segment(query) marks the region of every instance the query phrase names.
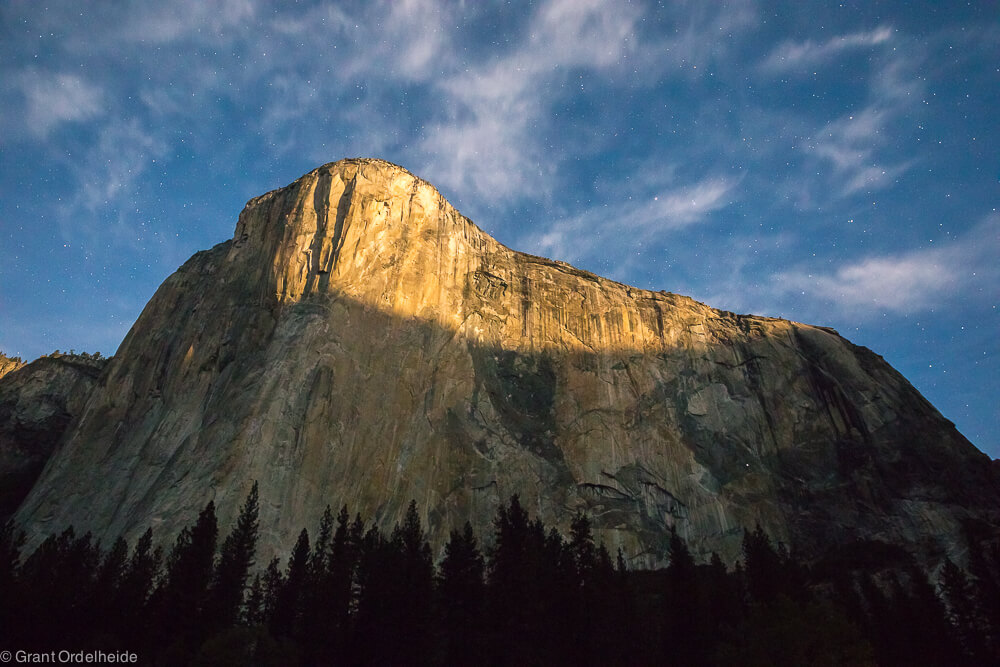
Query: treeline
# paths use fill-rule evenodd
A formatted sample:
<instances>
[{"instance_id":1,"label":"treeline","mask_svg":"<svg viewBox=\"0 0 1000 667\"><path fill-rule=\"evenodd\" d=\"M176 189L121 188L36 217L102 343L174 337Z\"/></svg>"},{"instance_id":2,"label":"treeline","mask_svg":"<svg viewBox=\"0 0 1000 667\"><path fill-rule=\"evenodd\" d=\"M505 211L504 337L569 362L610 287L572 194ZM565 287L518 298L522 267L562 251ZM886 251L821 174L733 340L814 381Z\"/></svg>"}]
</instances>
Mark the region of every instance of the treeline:
<instances>
[{"instance_id":1,"label":"treeline","mask_svg":"<svg viewBox=\"0 0 1000 667\"><path fill-rule=\"evenodd\" d=\"M968 573L946 562L937 589L903 551L883 544L856 544L808 566L784 549L775 547L759 528L744 535L742 560L730 571L716 555L706 564L696 564L680 536L672 536L670 566L660 571L629 571L621 552L613 558L594 538L587 515L578 514L567 537L531 518L514 495L494 519L491 548L484 550L470 525L451 534L440 562L436 564L413 502L402 523L387 535L344 507L335 517L328 508L314 536L303 530L285 563L275 559L261 569L256 562L258 496L255 484L231 532L220 542L214 505L210 502L167 553L155 546L148 530L131 549L121 538L106 550L89 535L77 536L72 529L44 541L30 556L21 557L22 538L9 524L0 536L0 648L29 651L134 650L143 664L350 665L928 665L1000 665L1000 551L984 540L971 557Z\"/></svg>"},{"instance_id":2,"label":"treeline","mask_svg":"<svg viewBox=\"0 0 1000 667\"><path fill-rule=\"evenodd\" d=\"M53 358L74 357L89 361L107 361L107 358L99 351L91 353L85 351L78 354L74 348L66 352L57 349L50 353L39 358Z\"/></svg>"}]
</instances>

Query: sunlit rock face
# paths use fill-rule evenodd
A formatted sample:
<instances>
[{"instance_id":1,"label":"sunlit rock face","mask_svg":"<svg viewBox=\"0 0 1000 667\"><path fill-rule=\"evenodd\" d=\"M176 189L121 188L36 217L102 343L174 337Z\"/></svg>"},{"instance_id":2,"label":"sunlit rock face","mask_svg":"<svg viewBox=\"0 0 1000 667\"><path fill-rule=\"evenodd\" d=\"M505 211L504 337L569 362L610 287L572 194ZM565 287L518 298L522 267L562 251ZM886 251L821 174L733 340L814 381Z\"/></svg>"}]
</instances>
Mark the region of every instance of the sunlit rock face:
<instances>
[{"instance_id":1,"label":"sunlit rock face","mask_svg":"<svg viewBox=\"0 0 1000 667\"><path fill-rule=\"evenodd\" d=\"M81 412L84 404L97 383L105 361L79 355L57 354L41 358L27 365L0 355L0 371L7 367L9 372L0 374L0 525L6 522L31 489L73 418Z\"/></svg>"},{"instance_id":2,"label":"sunlit rock face","mask_svg":"<svg viewBox=\"0 0 1000 667\"><path fill-rule=\"evenodd\" d=\"M18 358L10 358L0 352L0 379L10 372L16 370L25 364Z\"/></svg>"},{"instance_id":3,"label":"sunlit rock face","mask_svg":"<svg viewBox=\"0 0 1000 667\"><path fill-rule=\"evenodd\" d=\"M632 288L554 261L510 251L457 212L432 186L399 167L377 160L346 160L321 167L282 189L251 200L240 216L233 239L194 256L161 286L128 335L74 427L17 516L35 540L70 523L108 540L120 534L133 538L150 524L166 542L212 498L226 526L255 479L260 483L262 557L287 553L301 527L315 528L324 507L344 505L390 529L415 498L436 549L467 519L486 534L499 504L514 494L546 523L566 528L577 510L587 510L607 547L621 547L636 566L663 563L671 530L681 533L697 554L736 559L743 529L759 522L773 538L811 554L858 537L904 543L926 557L962 554L961 523L969 518L999 526L1000 490L988 460L880 357L825 328L716 310L683 296Z\"/></svg>"}]
</instances>

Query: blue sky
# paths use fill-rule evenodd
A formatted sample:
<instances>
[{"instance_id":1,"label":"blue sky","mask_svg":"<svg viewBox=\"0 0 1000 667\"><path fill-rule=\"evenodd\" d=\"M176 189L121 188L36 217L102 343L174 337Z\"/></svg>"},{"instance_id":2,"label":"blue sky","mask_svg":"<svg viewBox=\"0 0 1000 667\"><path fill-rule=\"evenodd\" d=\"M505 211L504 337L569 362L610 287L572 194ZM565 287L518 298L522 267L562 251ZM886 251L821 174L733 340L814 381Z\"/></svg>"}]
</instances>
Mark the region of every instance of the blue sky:
<instances>
[{"instance_id":1,"label":"blue sky","mask_svg":"<svg viewBox=\"0 0 1000 667\"><path fill-rule=\"evenodd\" d=\"M687 294L716 307L826 325L885 356L982 450L1000 458L1000 122L1000 12L995 3L607 2L567 0L527 3L447 2L269 3L256 0L43 3L14 0L0 6L0 350L31 359L55 349L112 353L159 284L193 253L229 238L245 200L290 182L320 164L353 156L383 157L434 183L457 208L509 247L562 260L633 285Z\"/></svg>"}]
</instances>

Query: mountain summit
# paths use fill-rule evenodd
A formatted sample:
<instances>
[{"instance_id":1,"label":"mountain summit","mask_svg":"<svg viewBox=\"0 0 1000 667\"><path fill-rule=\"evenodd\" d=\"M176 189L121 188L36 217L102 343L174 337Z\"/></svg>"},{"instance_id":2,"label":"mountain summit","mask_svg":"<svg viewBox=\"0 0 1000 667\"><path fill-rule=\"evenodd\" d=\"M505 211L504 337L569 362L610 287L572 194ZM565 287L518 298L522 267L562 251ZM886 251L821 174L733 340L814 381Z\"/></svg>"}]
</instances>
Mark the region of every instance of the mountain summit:
<instances>
[{"instance_id":1,"label":"mountain summit","mask_svg":"<svg viewBox=\"0 0 1000 667\"><path fill-rule=\"evenodd\" d=\"M379 160L355 159L324 165L283 188L251 200L241 214L232 239L195 255L163 283L138 319L16 516L33 541L72 524L109 542L121 533L132 540L149 525L167 541L211 499L228 526L254 480L259 481L262 555L288 552L302 526L315 527L325 507L345 505L391 529L415 498L436 547L467 520L484 530L511 494L548 524L565 528L579 509L590 513L597 537L641 566L663 563L674 530L698 553L736 558L744 529L759 523L772 538L810 554L856 539L880 539L906 546L927 558L962 557L963 528L970 520L1000 527L1000 482L989 462L884 359L825 328L716 310L684 296L633 288L554 261L509 250L456 211L432 186L400 167Z\"/></svg>"}]
</instances>

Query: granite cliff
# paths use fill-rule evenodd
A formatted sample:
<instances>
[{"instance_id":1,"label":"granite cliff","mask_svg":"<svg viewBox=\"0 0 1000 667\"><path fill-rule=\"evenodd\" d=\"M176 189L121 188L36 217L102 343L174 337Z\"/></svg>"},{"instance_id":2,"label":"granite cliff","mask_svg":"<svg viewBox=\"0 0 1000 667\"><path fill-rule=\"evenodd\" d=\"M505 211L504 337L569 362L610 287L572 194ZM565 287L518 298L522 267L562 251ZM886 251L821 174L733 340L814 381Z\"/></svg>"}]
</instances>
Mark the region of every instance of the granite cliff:
<instances>
[{"instance_id":1,"label":"granite cliff","mask_svg":"<svg viewBox=\"0 0 1000 667\"><path fill-rule=\"evenodd\" d=\"M4 377L7 374L23 366L24 362L18 357L8 357L2 353L0 353L0 378Z\"/></svg>"},{"instance_id":2,"label":"granite cliff","mask_svg":"<svg viewBox=\"0 0 1000 667\"><path fill-rule=\"evenodd\" d=\"M1000 527L1000 484L990 462L881 357L826 328L720 311L679 295L632 288L558 262L508 250L457 212L432 186L394 164L362 159L331 163L246 204L232 239L194 256L163 283L127 336L17 516L33 541L70 523L109 541L121 533L132 539L149 524L167 541L212 498L226 526L254 480L260 481L262 556L288 552L299 529L315 526L324 507L345 504L389 528L400 519L410 499L417 500L436 548L465 520L486 529L499 502L513 494L549 524L566 527L578 508L591 513L598 537L644 566L663 562L670 531L679 531L697 553L736 558L743 530L759 522L773 538L811 554L857 538L898 542L929 558L963 556L962 524L972 521Z\"/></svg>"},{"instance_id":3,"label":"granite cliff","mask_svg":"<svg viewBox=\"0 0 1000 667\"><path fill-rule=\"evenodd\" d=\"M0 355L0 524L6 522L31 489L73 418L80 412L96 382L106 361L88 355L56 354L42 357L29 364Z\"/></svg>"}]
</instances>

